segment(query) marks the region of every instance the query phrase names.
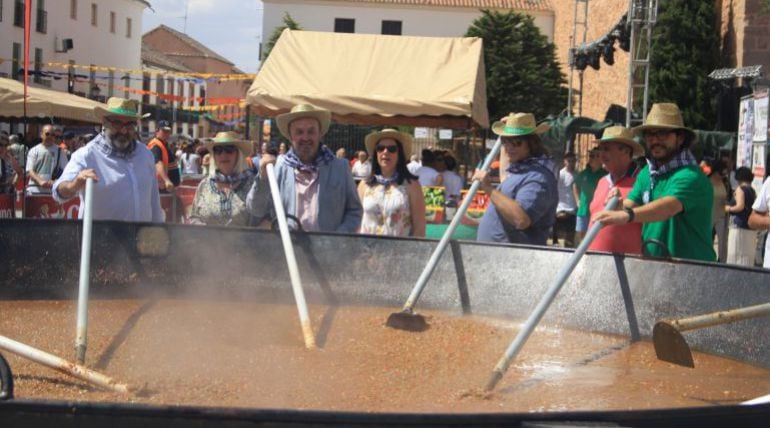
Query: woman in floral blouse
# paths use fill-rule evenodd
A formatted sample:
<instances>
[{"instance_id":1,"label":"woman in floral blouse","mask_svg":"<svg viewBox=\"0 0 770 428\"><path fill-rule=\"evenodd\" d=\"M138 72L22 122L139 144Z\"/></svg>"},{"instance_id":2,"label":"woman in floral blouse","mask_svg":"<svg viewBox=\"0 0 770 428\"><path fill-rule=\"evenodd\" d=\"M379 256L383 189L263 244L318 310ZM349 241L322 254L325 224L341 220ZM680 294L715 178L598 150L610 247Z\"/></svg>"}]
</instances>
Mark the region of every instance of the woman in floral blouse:
<instances>
[{"instance_id":1,"label":"woman in floral blouse","mask_svg":"<svg viewBox=\"0 0 770 428\"><path fill-rule=\"evenodd\" d=\"M393 129L387 129L367 135L364 143L373 160L371 177L361 181L358 187L358 191L364 210L360 232L365 234L425 237L425 206L422 191L417 178L409 172L406 166L406 153L411 153L411 136Z\"/></svg>"},{"instance_id":2,"label":"woman in floral blouse","mask_svg":"<svg viewBox=\"0 0 770 428\"><path fill-rule=\"evenodd\" d=\"M251 214L245 202L249 191L253 188L254 177L245 160L250 148L248 142L240 139L235 132L220 132L213 139L206 142L206 146L211 156L211 162L208 177L203 179L198 186L192 206L190 218L193 224L219 225L230 226L248 226Z\"/></svg>"}]
</instances>

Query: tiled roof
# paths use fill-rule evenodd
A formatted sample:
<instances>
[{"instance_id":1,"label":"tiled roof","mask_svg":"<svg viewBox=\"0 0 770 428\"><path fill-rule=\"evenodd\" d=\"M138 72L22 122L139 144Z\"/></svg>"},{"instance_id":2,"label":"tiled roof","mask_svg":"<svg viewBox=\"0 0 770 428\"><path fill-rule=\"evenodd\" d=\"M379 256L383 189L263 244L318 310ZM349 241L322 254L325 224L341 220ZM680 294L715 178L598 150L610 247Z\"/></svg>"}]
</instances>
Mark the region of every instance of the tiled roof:
<instances>
[{"instance_id":1,"label":"tiled roof","mask_svg":"<svg viewBox=\"0 0 770 428\"><path fill-rule=\"evenodd\" d=\"M190 72L193 71L183 64L169 57L165 54L157 51L148 46L143 44L141 48L141 57L142 63L154 66L171 71L186 72Z\"/></svg>"},{"instance_id":2,"label":"tiled roof","mask_svg":"<svg viewBox=\"0 0 770 428\"><path fill-rule=\"evenodd\" d=\"M199 55L186 54L182 54L175 52L165 52L166 55L200 56L210 58L214 58L227 64L234 65L231 61L228 60L194 39L183 33L164 25L161 25L145 34L146 35L159 30L167 31L200 53Z\"/></svg>"},{"instance_id":3,"label":"tiled roof","mask_svg":"<svg viewBox=\"0 0 770 428\"><path fill-rule=\"evenodd\" d=\"M528 11L554 11L549 0L339 0L355 3L375 3L399 5L424 6L433 7L460 7L482 9L510 9ZM567 0L557 0L561 2Z\"/></svg>"}]
</instances>

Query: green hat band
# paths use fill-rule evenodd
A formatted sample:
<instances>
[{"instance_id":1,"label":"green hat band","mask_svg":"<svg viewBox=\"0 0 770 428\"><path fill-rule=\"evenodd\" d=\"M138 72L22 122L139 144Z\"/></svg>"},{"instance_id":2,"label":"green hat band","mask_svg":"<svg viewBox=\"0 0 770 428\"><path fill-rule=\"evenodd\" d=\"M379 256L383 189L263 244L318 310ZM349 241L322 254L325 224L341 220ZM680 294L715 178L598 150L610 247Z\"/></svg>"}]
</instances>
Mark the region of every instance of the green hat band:
<instances>
[{"instance_id":1,"label":"green hat band","mask_svg":"<svg viewBox=\"0 0 770 428\"><path fill-rule=\"evenodd\" d=\"M217 143L237 143L237 141L232 139L213 139L212 142Z\"/></svg>"},{"instance_id":2,"label":"green hat band","mask_svg":"<svg viewBox=\"0 0 770 428\"><path fill-rule=\"evenodd\" d=\"M122 115L132 116L136 116L138 112L134 111L125 109L118 108L114 108L112 109L108 109L109 112Z\"/></svg>"},{"instance_id":3,"label":"green hat band","mask_svg":"<svg viewBox=\"0 0 770 428\"><path fill-rule=\"evenodd\" d=\"M512 127L504 126L504 131L508 133L520 134L531 133L536 129L534 128L530 128Z\"/></svg>"}]
</instances>

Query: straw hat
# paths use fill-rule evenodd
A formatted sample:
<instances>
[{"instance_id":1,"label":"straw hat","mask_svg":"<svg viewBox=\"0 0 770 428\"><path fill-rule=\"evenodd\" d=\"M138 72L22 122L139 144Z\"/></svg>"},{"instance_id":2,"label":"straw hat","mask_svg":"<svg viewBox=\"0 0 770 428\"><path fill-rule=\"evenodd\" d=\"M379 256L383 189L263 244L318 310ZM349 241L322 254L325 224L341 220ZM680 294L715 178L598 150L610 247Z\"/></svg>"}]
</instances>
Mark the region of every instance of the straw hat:
<instances>
[{"instance_id":1,"label":"straw hat","mask_svg":"<svg viewBox=\"0 0 770 428\"><path fill-rule=\"evenodd\" d=\"M605 129L601 138L597 140L593 140L600 146L604 143L613 142L621 143L632 148L633 152L632 156L636 158L644 155L645 151L641 144L640 144L634 140L634 133L629 129L623 126L612 126Z\"/></svg>"},{"instance_id":2,"label":"straw hat","mask_svg":"<svg viewBox=\"0 0 770 428\"><path fill-rule=\"evenodd\" d=\"M685 141L690 142L695 140L696 136L693 130L684 126L683 118L679 107L673 103L655 103L648 114L645 123L632 129L635 135L642 135L644 131L652 129L659 129L680 130L685 131L688 137Z\"/></svg>"},{"instance_id":3,"label":"straw hat","mask_svg":"<svg viewBox=\"0 0 770 428\"><path fill-rule=\"evenodd\" d=\"M94 110L96 115L101 121L104 117L115 116L127 117L134 119L142 119L150 116L150 112L142 115L138 114L138 101L116 97L112 97L108 99L106 108L97 105Z\"/></svg>"},{"instance_id":4,"label":"straw hat","mask_svg":"<svg viewBox=\"0 0 770 428\"><path fill-rule=\"evenodd\" d=\"M251 145L249 141L242 140L236 132L229 131L217 133L213 139L205 141L205 145L208 151L213 154L213 147L220 146L236 146L244 156L249 156L251 149Z\"/></svg>"},{"instance_id":5,"label":"straw hat","mask_svg":"<svg viewBox=\"0 0 770 428\"><path fill-rule=\"evenodd\" d=\"M548 124L543 123L538 126L535 119L534 115L530 113L510 113L507 117L493 124L492 129L495 134L503 137L510 136L521 136L533 134L540 134L547 131L550 127Z\"/></svg>"},{"instance_id":6,"label":"straw hat","mask_svg":"<svg viewBox=\"0 0 770 428\"><path fill-rule=\"evenodd\" d=\"M289 124L295 120L306 117L318 120L320 124L320 134L322 136L328 131L331 119L331 112L328 110L317 108L308 104L300 104L293 107L289 113L285 113L277 116L276 120L280 133L285 137L290 140L289 128Z\"/></svg>"},{"instance_id":7,"label":"straw hat","mask_svg":"<svg viewBox=\"0 0 770 428\"><path fill-rule=\"evenodd\" d=\"M381 140L386 138L390 138L400 142L404 153L404 157L408 157L411 153L413 140L411 135L399 131L391 128L388 128L381 131L368 134L365 138L365 146L371 157L375 157L374 149L377 143Z\"/></svg>"}]
</instances>

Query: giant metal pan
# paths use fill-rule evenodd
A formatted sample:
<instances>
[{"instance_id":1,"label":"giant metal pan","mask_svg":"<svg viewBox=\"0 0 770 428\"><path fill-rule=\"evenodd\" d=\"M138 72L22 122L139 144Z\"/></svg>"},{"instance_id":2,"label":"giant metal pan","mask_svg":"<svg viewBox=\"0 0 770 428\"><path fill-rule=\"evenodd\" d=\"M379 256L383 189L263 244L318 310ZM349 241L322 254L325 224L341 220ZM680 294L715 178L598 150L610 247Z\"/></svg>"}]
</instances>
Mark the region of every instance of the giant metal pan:
<instances>
[{"instance_id":1,"label":"giant metal pan","mask_svg":"<svg viewBox=\"0 0 770 428\"><path fill-rule=\"evenodd\" d=\"M289 277L283 263L280 238L273 232L256 230L110 222L95 222L93 231L92 298L139 297L149 293L198 295L203 298L258 297L290 300ZM649 340L655 321L770 301L770 274L767 270L674 260L660 261L589 252L577 268L543 321L567 327ZM456 416L452 415L360 415L349 413L185 408L13 400L0 404L0 426L12 421L49 421L53 424L115 422L124 416L135 422L163 421L164 426L218 420L222 426L243 426L261 422L365 425L371 422L392 424L441 424L449 420L474 425L492 425L522 421L565 420L613 421L640 426L672 426L688 422L706 426L761 423L770 415L770 405L658 411L525 414ZM439 262L419 305L456 313L466 312L512 319L524 319L540 299L553 275L569 256L568 251L554 248L454 242ZM433 250L436 242L349 235L308 233L295 236L296 253L309 302L328 302L330 297L340 303L398 307ZM0 225L0 299L74 298L78 281L77 245L82 230L78 222L64 221L3 220ZM688 341L694 349L770 368L770 320L756 319L689 333ZM217 282L210 281L212 265L217 269Z\"/></svg>"}]
</instances>

